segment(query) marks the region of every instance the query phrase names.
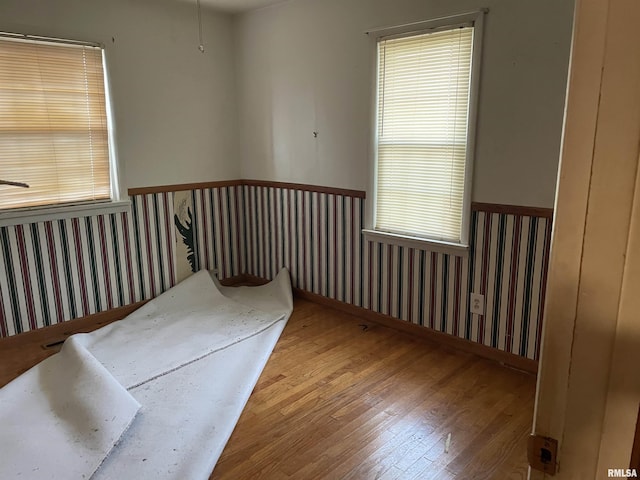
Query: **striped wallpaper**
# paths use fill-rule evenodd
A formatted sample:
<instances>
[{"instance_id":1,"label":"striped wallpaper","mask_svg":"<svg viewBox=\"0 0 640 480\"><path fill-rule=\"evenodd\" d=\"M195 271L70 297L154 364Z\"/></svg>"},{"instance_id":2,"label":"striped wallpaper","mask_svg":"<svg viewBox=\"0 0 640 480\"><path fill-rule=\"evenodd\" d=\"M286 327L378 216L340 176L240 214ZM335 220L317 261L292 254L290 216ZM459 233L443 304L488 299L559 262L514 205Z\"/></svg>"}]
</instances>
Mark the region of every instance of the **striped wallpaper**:
<instances>
[{"instance_id":1,"label":"striped wallpaper","mask_svg":"<svg viewBox=\"0 0 640 480\"><path fill-rule=\"evenodd\" d=\"M0 228L0 337L13 335L154 297L176 284L173 192L131 196L131 212L34 223ZM221 278L240 274L243 268L242 243L244 225L241 219L241 187L224 187L192 191L196 220L197 256L200 267L219 268Z\"/></svg>"},{"instance_id":2,"label":"striped wallpaper","mask_svg":"<svg viewBox=\"0 0 640 480\"><path fill-rule=\"evenodd\" d=\"M265 278L273 278L281 268L286 267L291 273L292 282L295 287L363 307L363 247L361 231L363 225L364 199L354 197L299 190L256 186L244 186L246 205L245 227L247 234L247 273Z\"/></svg>"},{"instance_id":3,"label":"striped wallpaper","mask_svg":"<svg viewBox=\"0 0 640 480\"><path fill-rule=\"evenodd\" d=\"M136 281L140 295L140 300L155 297L175 284L175 268L173 258L173 252L175 241L173 234L173 208L172 193L163 193L134 196L131 198L133 223L132 234L134 245L134 252L133 259L137 273Z\"/></svg>"},{"instance_id":4,"label":"striped wallpaper","mask_svg":"<svg viewBox=\"0 0 640 480\"><path fill-rule=\"evenodd\" d=\"M0 271L0 336L8 336L131 303L141 300L140 279L135 243L136 239L130 214L122 213L44 222L0 228Z\"/></svg>"},{"instance_id":5,"label":"striped wallpaper","mask_svg":"<svg viewBox=\"0 0 640 480\"><path fill-rule=\"evenodd\" d=\"M538 359L551 228L551 220L541 217L472 211L470 249L467 257L365 241L361 233L364 216L364 199L352 196L264 186L243 186L247 206L245 219L247 235L247 272L260 277L272 278L282 266L289 269L295 287L528 358ZM485 315L470 314L468 306L470 291L485 295Z\"/></svg>"},{"instance_id":6,"label":"striped wallpaper","mask_svg":"<svg viewBox=\"0 0 640 480\"><path fill-rule=\"evenodd\" d=\"M533 216L472 211L469 255L459 256L365 241L363 235L365 200L358 195L238 182L234 185L190 190L196 268L217 269L219 279L246 273L272 279L282 266L289 269L295 287L532 359L538 359L551 229L551 219ZM182 241L174 225L174 193L166 192L133 195L131 212L45 222L0 228L0 336L8 336L153 297L177 283L176 242ZM468 308L469 292L485 294L485 315L471 315Z\"/></svg>"},{"instance_id":7,"label":"striped wallpaper","mask_svg":"<svg viewBox=\"0 0 640 480\"><path fill-rule=\"evenodd\" d=\"M227 278L239 275L246 271L244 249L245 223L243 219L244 215L245 201L241 185L214 188L198 189L192 191L196 237L195 244L196 257L198 262L197 269L217 270L219 279Z\"/></svg>"}]
</instances>

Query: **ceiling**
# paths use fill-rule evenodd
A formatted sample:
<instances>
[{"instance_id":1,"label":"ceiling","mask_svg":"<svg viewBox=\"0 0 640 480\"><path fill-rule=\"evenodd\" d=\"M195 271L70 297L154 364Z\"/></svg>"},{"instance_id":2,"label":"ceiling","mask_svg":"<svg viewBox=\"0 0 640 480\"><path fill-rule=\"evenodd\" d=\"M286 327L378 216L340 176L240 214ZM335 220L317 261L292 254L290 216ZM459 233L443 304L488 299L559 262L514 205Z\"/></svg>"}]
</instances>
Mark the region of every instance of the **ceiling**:
<instances>
[{"instance_id":1,"label":"ceiling","mask_svg":"<svg viewBox=\"0 0 640 480\"><path fill-rule=\"evenodd\" d=\"M230 13L239 13L272 5L282 2L286 0L200 0L203 7L214 8L214 9ZM196 0L188 0L194 3Z\"/></svg>"}]
</instances>

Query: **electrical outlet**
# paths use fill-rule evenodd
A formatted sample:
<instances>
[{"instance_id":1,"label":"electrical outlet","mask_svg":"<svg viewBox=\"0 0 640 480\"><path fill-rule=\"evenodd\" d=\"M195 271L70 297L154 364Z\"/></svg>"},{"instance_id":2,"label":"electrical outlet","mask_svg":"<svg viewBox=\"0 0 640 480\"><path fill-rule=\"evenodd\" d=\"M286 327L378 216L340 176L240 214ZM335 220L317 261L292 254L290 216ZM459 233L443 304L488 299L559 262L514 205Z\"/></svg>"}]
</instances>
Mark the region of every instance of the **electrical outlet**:
<instances>
[{"instance_id":1,"label":"electrical outlet","mask_svg":"<svg viewBox=\"0 0 640 480\"><path fill-rule=\"evenodd\" d=\"M531 468L544 472L552 476L557 472L557 455L558 443L555 439L538 435L530 435L528 443L527 455Z\"/></svg>"},{"instance_id":2,"label":"electrical outlet","mask_svg":"<svg viewBox=\"0 0 640 480\"><path fill-rule=\"evenodd\" d=\"M470 300L470 309L471 313L480 315L484 315L484 295L475 293L471 293Z\"/></svg>"}]
</instances>

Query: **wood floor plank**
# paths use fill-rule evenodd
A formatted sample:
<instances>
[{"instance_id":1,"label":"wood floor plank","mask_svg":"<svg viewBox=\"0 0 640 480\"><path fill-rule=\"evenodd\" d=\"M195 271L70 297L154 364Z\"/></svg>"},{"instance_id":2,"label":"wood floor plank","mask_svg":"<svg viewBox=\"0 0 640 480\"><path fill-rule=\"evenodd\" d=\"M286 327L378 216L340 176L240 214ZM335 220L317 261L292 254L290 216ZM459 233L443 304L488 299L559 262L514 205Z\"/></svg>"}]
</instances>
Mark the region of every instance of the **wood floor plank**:
<instances>
[{"instance_id":1,"label":"wood floor plank","mask_svg":"<svg viewBox=\"0 0 640 480\"><path fill-rule=\"evenodd\" d=\"M423 338L418 338L306 300L296 299L294 312L277 345L211 477L216 480L330 480L334 479L435 480L525 480L527 471L526 442L531 427L536 377ZM46 331L21 338L21 344L12 350L13 340L6 340L0 354L0 384L5 383L52 352L41 349ZM445 448L449 433L451 437L449 448ZM70 322L64 329L74 329Z\"/></svg>"},{"instance_id":2,"label":"wood floor plank","mask_svg":"<svg viewBox=\"0 0 640 480\"><path fill-rule=\"evenodd\" d=\"M532 418L535 377L500 365L491 361L378 325L369 324L359 318L297 298L294 312L245 409L211 477L216 480L271 479L421 479L443 480L476 478L489 479L521 479L526 469L526 439ZM445 453L445 442L450 432L452 440Z\"/></svg>"}]
</instances>

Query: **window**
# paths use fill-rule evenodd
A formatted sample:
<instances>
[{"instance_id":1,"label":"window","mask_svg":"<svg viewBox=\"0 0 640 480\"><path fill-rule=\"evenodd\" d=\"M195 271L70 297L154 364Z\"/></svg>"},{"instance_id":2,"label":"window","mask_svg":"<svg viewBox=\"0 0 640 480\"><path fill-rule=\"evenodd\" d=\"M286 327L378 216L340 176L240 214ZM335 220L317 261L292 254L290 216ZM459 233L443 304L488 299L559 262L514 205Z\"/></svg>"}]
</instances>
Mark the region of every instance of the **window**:
<instances>
[{"instance_id":1,"label":"window","mask_svg":"<svg viewBox=\"0 0 640 480\"><path fill-rule=\"evenodd\" d=\"M469 208L472 143L471 115L475 53L480 51L474 45L477 32L473 21L453 26L439 27L417 32L414 24L412 33L381 35L377 41L378 63L377 92L377 157L375 231L459 244L467 244L467 220Z\"/></svg>"},{"instance_id":2,"label":"window","mask_svg":"<svg viewBox=\"0 0 640 480\"><path fill-rule=\"evenodd\" d=\"M102 47L50 39L44 40L3 33L0 39L0 178L4 181L26 183L30 188L0 185L0 210L8 209L94 202L113 199L112 180Z\"/></svg>"}]
</instances>

